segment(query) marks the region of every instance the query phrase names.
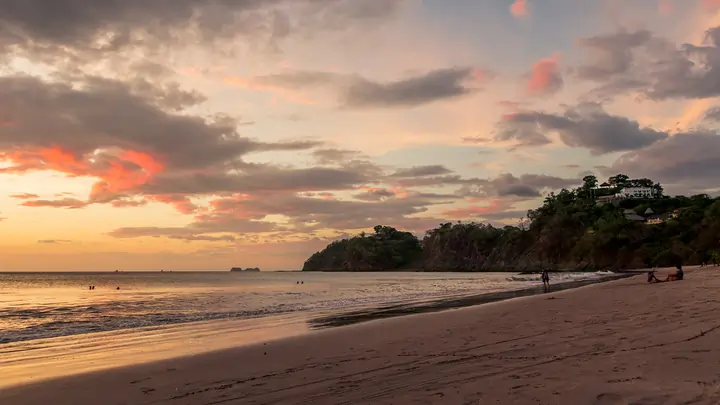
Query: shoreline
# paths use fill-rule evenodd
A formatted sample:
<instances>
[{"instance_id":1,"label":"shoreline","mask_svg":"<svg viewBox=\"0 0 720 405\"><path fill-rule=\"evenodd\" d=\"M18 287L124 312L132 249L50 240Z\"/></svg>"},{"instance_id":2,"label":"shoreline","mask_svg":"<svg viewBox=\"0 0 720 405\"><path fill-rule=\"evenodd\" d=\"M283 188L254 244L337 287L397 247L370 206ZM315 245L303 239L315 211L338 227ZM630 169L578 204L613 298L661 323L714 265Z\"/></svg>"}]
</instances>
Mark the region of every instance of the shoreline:
<instances>
[{"instance_id":1,"label":"shoreline","mask_svg":"<svg viewBox=\"0 0 720 405\"><path fill-rule=\"evenodd\" d=\"M334 328L269 343L93 373L0 390L0 402L16 405L79 405L102 404L164 405L223 404L235 405L304 404L322 405L361 404L399 405L421 403L457 405L486 403L625 404L692 403L702 405L717 404L720 399L720 322L715 318L720 306L720 279L713 270L687 270L685 281L650 284L638 276L554 293L435 313L418 314Z\"/></svg>"},{"instance_id":2,"label":"shoreline","mask_svg":"<svg viewBox=\"0 0 720 405\"><path fill-rule=\"evenodd\" d=\"M506 291L456 295L419 301L406 301L378 306L374 305L337 312L319 311L308 313L292 313L245 319L214 320L161 325L11 342L0 344L0 371L4 378L0 380L0 388L52 379L68 374L58 370L59 367L73 369L72 375L87 372L94 372L208 353L305 335L316 331L389 318L442 311L480 305L522 297L543 294L542 286ZM553 284L551 293L587 285L606 282L630 276L623 274L592 279ZM44 370L40 374L32 370ZM151 346L153 351L145 350Z\"/></svg>"},{"instance_id":3,"label":"shoreline","mask_svg":"<svg viewBox=\"0 0 720 405\"><path fill-rule=\"evenodd\" d=\"M410 303L403 303L387 305L381 307L367 308L343 312L327 316L311 318L309 322L310 326L317 329L345 326L365 322L388 318L417 314L430 313L454 309L484 305L489 303L500 302L517 298L556 293L562 291L600 283L604 283L635 276L643 273L624 273L593 279L565 282L551 285L551 290L545 294L541 286L505 291L466 295L435 300Z\"/></svg>"}]
</instances>

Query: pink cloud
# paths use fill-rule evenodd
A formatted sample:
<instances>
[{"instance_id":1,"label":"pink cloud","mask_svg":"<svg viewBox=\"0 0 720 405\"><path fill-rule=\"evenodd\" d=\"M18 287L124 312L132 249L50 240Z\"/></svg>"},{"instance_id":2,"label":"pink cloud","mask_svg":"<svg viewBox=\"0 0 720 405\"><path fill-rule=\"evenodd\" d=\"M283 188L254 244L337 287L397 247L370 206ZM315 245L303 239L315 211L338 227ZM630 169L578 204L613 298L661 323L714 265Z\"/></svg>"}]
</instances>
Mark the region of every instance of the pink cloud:
<instances>
[{"instance_id":1,"label":"pink cloud","mask_svg":"<svg viewBox=\"0 0 720 405\"><path fill-rule=\"evenodd\" d=\"M499 200L486 201L481 199L470 199L469 202L484 202L486 205L479 205L471 206L449 210L444 212L444 216L453 219L464 219L472 217L481 216L484 214L489 214L499 212L505 209L506 205L502 204Z\"/></svg>"},{"instance_id":2,"label":"pink cloud","mask_svg":"<svg viewBox=\"0 0 720 405\"><path fill-rule=\"evenodd\" d=\"M672 13L673 9L672 4L669 3L668 0L660 0L658 4L658 12L662 15L668 15Z\"/></svg>"},{"instance_id":3,"label":"pink cloud","mask_svg":"<svg viewBox=\"0 0 720 405\"><path fill-rule=\"evenodd\" d=\"M530 11L529 6L528 0L516 0L511 4L510 9L511 14L517 18L522 18L528 16Z\"/></svg>"},{"instance_id":4,"label":"pink cloud","mask_svg":"<svg viewBox=\"0 0 720 405\"><path fill-rule=\"evenodd\" d=\"M230 86L248 89L256 91L267 92L275 95L271 101L274 104L278 103L278 97L284 100L294 103L306 105L315 105L319 103L301 95L301 94L281 87L257 82L250 79L238 76L229 76L224 78L224 83Z\"/></svg>"},{"instance_id":5,"label":"pink cloud","mask_svg":"<svg viewBox=\"0 0 720 405\"><path fill-rule=\"evenodd\" d=\"M712 12L717 11L720 7L720 0L702 0L701 4L703 8L707 11Z\"/></svg>"},{"instance_id":6,"label":"pink cloud","mask_svg":"<svg viewBox=\"0 0 720 405\"><path fill-rule=\"evenodd\" d=\"M555 93L561 89L563 85L563 80L559 65L561 55L557 53L549 58L544 58L535 63L531 69L530 78L527 84L527 89L530 94L539 95Z\"/></svg>"}]
</instances>

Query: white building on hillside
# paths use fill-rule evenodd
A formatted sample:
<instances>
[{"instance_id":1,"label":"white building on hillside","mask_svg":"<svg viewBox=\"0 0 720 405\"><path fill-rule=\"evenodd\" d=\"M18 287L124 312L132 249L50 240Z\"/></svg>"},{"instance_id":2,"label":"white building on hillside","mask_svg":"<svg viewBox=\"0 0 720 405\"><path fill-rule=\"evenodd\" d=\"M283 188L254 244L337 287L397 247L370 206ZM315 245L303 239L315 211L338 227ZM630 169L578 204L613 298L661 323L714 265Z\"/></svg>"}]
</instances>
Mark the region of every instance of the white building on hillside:
<instances>
[{"instance_id":1,"label":"white building on hillside","mask_svg":"<svg viewBox=\"0 0 720 405\"><path fill-rule=\"evenodd\" d=\"M621 197L626 198L630 198L649 199L654 198L654 193L652 188L648 187L628 187L623 189L620 193Z\"/></svg>"}]
</instances>

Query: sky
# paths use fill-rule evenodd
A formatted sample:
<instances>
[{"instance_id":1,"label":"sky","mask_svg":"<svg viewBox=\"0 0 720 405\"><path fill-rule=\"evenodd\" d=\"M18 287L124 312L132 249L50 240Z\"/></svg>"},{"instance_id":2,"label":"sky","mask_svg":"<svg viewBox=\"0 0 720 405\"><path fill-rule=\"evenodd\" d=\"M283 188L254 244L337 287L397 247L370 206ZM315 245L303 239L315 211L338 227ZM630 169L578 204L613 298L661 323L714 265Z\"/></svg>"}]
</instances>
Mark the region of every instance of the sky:
<instances>
[{"instance_id":1,"label":"sky","mask_svg":"<svg viewBox=\"0 0 720 405\"><path fill-rule=\"evenodd\" d=\"M550 192L579 185L588 173L603 179L618 173L660 181L669 194L720 194L720 0L122 0L3 0L0 4L0 271L114 270L226 270L234 266L271 270L300 269L306 258L332 241L386 224L418 235L447 221L477 221L502 226L516 224Z\"/></svg>"}]
</instances>

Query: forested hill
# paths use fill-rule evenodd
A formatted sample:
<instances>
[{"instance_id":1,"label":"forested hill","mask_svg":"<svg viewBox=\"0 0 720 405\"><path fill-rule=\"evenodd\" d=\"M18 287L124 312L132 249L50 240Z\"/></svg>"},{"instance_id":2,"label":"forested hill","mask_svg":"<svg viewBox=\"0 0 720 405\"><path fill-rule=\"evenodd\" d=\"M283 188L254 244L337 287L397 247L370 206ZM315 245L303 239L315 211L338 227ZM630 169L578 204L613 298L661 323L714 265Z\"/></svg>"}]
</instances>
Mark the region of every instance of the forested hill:
<instances>
[{"instance_id":1,"label":"forested hill","mask_svg":"<svg viewBox=\"0 0 720 405\"><path fill-rule=\"evenodd\" d=\"M667 197L663 195L662 186L647 179L633 180L618 174L598 188L595 176L587 176L582 187L550 194L539 208L528 212L527 219L518 226L495 227L478 223L445 223L434 229L428 230L421 241L409 232L401 232L389 226L376 226L374 234L362 234L352 238L335 241L309 258L303 267L303 271L366 271L389 270L464 271L518 271L544 268L589 270L606 269L627 269L720 261L720 199L704 195ZM639 198L611 198L632 186L650 189L653 194Z\"/></svg>"}]
</instances>

